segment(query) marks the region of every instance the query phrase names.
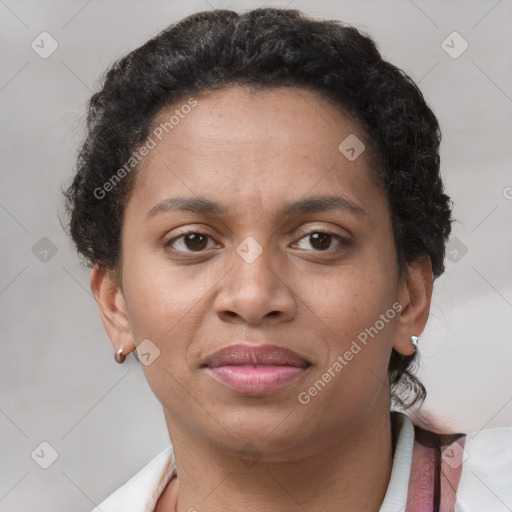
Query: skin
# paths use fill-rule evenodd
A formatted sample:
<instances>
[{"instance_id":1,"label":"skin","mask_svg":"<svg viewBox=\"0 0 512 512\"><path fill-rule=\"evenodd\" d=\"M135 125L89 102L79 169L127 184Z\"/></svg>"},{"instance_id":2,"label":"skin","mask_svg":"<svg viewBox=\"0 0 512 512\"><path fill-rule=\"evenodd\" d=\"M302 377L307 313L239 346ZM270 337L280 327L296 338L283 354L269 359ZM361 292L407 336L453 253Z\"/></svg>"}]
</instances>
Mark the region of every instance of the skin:
<instances>
[{"instance_id":1,"label":"skin","mask_svg":"<svg viewBox=\"0 0 512 512\"><path fill-rule=\"evenodd\" d=\"M175 454L178 477L167 486L155 510L172 510L177 494L177 511L184 512L193 507L202 512L234 510L257 511L378 511L388 487L393 455L389 408L390 400L387 367L392 348L405 355L413 354L409 336L421 334L426 324L432 291L432 273L428 257L419 258L399 274L390 215L384 192L374 181L369 147L354 161L349 161L337 147L350 133L365 141L361 126L317 92L285 87L259 93L237 86L197 96L198 104L143 160L124 214L122 234L122 270L117 280L111 272L94 267L90 283L105 327L114 348L129 353L146 338L159 347L160 355L150 366L142 366L149 385L161 403ZM250 397L232 391L211 378L202 366L212 352L243 339L274 344L294 350L312 364L305 374L270 395ZM363 331L372 325L398 301L403 308L306 406L298 402L298 393L309 389ZM277 213L282 203L316 195L342 195L366 211L363 215L340 209L284 217ZM220 216L166 210L146 220L146 213L165 198L203 195L230 208ZM263 252L249 264L235 250L248 235L257 241ZM199 244L183 237L167 248L163 243L189 229L210 236ZM259 459L247 465L236 453L249 442L256 447ZM323 245L310 237L320 229L339 235L348 242L342 246L334 236ZM162 110L156 124L168 119L179 104Z\"/></svg>"}]
</instances>

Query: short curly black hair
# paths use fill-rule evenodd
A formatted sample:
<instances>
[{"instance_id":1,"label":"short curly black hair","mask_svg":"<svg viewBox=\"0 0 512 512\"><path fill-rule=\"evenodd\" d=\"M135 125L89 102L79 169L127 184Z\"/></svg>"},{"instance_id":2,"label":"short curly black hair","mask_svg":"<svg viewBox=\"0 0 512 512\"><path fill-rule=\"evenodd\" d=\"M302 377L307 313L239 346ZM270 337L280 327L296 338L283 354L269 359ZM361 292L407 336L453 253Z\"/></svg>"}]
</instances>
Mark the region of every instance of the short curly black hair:
<instances>
[{"instance_id":1,"label":"short curly black hair","mask_svg":"<svg viewBox=\"0 0 512 512\"><path fill-rule=\"evenodd\" d=\"M285 86L312 90L331 100L360 123L374 156L375 176L386 194L391 215L399 269L403 271L406 263L423 254L430 257L434 279L444 272L445 245L451 230L451 201L445 193L440 174L439 146L441 135L437 120L417 86L407 74L382 58L373 39L353 26L334 20L316 20L295 9L259 8L242 14L229 10L214 10L193 14L170 26L138 48L112 64L102 79L102 88L91 97L88 107L86 139L78 155L77 170L69 187L64 191L69 222L68 229L78 251L89 265L115 272L120 263L120 246L123 211L132 190L136 171L123 173L123 179L112 183L113 174L126 164L150 133L154 120L163 108L200 93L237 85L265 90ZM393 349L389 363L389 378L392 402L406 409L426 398L426 389L413 373L416 356L404 356ZM111 182L107 195L104 185Z\"/></svg>"}]
</instances>

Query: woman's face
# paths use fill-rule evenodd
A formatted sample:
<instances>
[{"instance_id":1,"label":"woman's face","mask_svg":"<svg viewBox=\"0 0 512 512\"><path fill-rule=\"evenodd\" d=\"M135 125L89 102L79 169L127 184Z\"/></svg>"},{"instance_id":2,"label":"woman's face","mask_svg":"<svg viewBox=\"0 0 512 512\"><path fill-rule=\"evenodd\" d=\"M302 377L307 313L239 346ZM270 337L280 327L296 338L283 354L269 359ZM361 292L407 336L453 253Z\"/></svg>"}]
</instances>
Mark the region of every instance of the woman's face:
<instances>
[{"instance_id":1,"label":"woman's face","mask_svg":"<svg viewBox=\"0 0 512 512\"><path fill-rule=\"evenodd\" d=\"M251 441L265 458L291 458L333 442L344 431L370 421L377 411L389 411L388 361L393 344L409 356L398 313L406 289L398 274L390 215L384 193L373 181L368 147L363 152L361 128L318 94L290 87L257 93L234 87L195 97L197 104L188 110L176 104L161 111L155 125L166 122L178 110L180 115L154 140L156 144L143 161L124 214L122 237L122 300L136 346L148 339L139 355L149 385L163 406L170 433L184 431L233 450ZM277 374L266 373L271 385L260 385L265 370L241 370L250 382L246 390L224 384L207 365L209 357L219 349L238 343L250 345L276 345L296 352L308 364L283 373L290 377L279 385L274 382ZM214 208L179 208L178 200L200 198L219 205Z\"/></svg>"}]
</instances>

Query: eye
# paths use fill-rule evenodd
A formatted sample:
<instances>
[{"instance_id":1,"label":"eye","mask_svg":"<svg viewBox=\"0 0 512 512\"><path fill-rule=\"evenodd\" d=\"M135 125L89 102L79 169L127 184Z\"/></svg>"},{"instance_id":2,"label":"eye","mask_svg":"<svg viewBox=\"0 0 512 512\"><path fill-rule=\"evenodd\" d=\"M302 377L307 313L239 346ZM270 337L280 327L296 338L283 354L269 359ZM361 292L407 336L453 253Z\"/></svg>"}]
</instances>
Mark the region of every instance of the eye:
<instances>
[{"instance_id":1,"label":"eye","mask_svg":"<svg viewBox=\"0 0 512 512\"><path fill-rule=\"evenodd\" d=\"M172 238L163 244L165 248L171 248L171 252L182 252L187 253L202 252L207 249L208 241L211 237L205 233L191 230ZM341 236L331 232L319 230L315 230L308 233L302 237L299 241L310 239L310 244L314 250L324 252L328 251L334 238L338 243L338 248L348 244L348 241ZM307 248L305 250L311 250Z\"/></svg>"},{"instance_id":2,"label":"eye","mask_svg":"<svg viewBox=\"0 0 512 512\"><path fill-rule=\"evenodd\" d=\"M331 244L333 239L337 240L340 247L348 244L347 240L337 234L326 231L319 230L315 230L308 233L299 240L305 240L310 239L310 244L315 250L320 251L328 251Z\"/></svg>"},{"instance_id":3,"label":"eye","mask_svg":"<svg viewBox=\"0 0 512 512\"><path fill-rule=\"evenodd\" d=\"M206 248L209 237L207 234L195 231L188 231L176 237L175 237L164 243L165 248L171 247L172 252L201 252ZM177 251L172 247L177 245L180 246Z\"/></svg>"}]
</instances>

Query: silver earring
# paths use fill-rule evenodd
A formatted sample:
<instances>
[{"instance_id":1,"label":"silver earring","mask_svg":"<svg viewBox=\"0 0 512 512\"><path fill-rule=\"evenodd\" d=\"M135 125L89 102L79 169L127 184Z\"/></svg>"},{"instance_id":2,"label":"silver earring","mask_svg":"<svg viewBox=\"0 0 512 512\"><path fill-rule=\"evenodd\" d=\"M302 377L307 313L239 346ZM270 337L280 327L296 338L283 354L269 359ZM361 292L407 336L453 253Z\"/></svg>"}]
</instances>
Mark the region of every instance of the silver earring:
<instances>
[{"instance_id":1,"label":"silver earring","mask_svg":"<svg viewBox=\"0 0 512 512\"><path fill-rule=\"evenodd\" d=\"M411 336L410 341L411 345L414 347L415 351L417 350L418 346L418 337L416 336Z\"/></svg>"},{"instance_id":2,"label":"silver earring","mask_svg":"<svg viewBox=\"0 0 512 512\"><path fill-rule=\"evenodd\" d=\"M126 355L123 354L123 346L122 346L115 352L114 357L114 359L117 363L122 364L125 360L126 359Z\"/></svg>"}]
</instances>

